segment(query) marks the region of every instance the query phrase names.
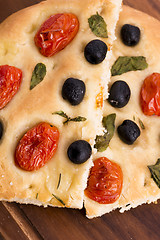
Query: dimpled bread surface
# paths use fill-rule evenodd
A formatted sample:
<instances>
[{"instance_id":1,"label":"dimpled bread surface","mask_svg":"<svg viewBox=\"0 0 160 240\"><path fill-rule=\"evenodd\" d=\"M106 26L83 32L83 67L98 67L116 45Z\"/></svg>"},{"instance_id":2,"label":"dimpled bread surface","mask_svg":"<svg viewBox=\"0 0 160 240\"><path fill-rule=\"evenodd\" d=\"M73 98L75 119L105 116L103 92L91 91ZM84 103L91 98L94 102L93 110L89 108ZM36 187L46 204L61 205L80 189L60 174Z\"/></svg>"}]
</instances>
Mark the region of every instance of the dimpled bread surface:
<instances>
[{"instance_id":1,"label":"dimpled bread surface","mask_svg":"<svg viewBox=\"0 0 160 240\"><path fill-rule=\"evenodd\" d=\"M113 210L114 209L119 208L120 212L136 207L141 204L154 202L160 198L160 190L154 181L147 166L155 164L160 156L160 143L159 139L160 135L160 120L158 116L147 116L143 114L140 105L140 89L145 78L155 72L160 72L160 35L157 29L160 29L160 22L157 20L143 13L128 7L124 6L120 16L116 32L117 39L114 43L111 63L111 67L119 56L145 56L149 67L142 71L133 71L125 73L119 76L112 77L109 87L117 80L123 80L129 85L131 92L131 96L130 100L126 106L120 109L112 107L106 99L104 109L104 116L112 113L116 113L116 119L115 123L116 129L124 120L129 119L136 122L136 124L140 127L141 135L135 142L133 145L128 145L121 141L116 131L106 151L101 153L97 153L93 158L94 159L104 156L120 165L123 173L123 183L122 192L119 199L115 203L109 204L100 204L90 199L85 196L85 206L88 218L100 216ZM129 47L123 44L120 35L121 27L125 24L131 24L139 27L141 31L141 38L139 43L134 47ZM145 129L142 129L140 125L140 120L143 122Z\"/></svg>"},{"instance_id":2,"label":"dimpled bread surface","mask_svg":"<svg viewBox=\"0 0 160 240\"><path fill-rule=\"evenodd\" d=\"M0 145L0 200L13 201L24 203L30 203L38 205L65 207L82 208L83 204L84 190L86 186L89 170L92 164L91 157L86 163L79 165L74 164L67 158L67 150L69 146L73 141L81 139L86 140L93 146L96 134L101 133L102 131L101 121L102 117L102 108L96 106L96 97L102 90L104 85L106 86L110 76L109 65L112 44L115 37L114 32L120 9L121 1L113 0L61 0L57 1L53 0L48 0L15 13L0 24L0 64L3 65L7 64L21 69L23 76L21 85L18 92L7 106L1 110L1 117L4 127L4 133ZM28 130L40 122L47 122L57 127L60 133L60 138L57 152L51 160L46 163L44 167L36 171L25 171L16 166L14 160L15 149L19 141ZM80 27L77 35L67 47L52 57L47 58L40 54L34 42L34 37L43 22L52 15L65 12L74 14L79 18ZM103 40L109 47L106 58L101 64L97 65L88 64L84 56L84 48L89 41L98 38L92 33L88 23L88 18L97 12L103 16L107 24L108 33L109 37ZM64 81L70 77L77 78L83 80L86 86L86 92L83 102L77 106L72 106L62 98L61 91ZM30 91L30 83L33 71L37 63L42 63L46 65L47 72L44 80ZM63 110L68 116L73 117L82 116L88 119L84 122L72 122L65 125L63 123L64 119L60 116L53 114L54 112ZM53 194L63 201L63 204L53 196ZM57 190L60 174L62 179Z\"/></svg>"}]
</instances>

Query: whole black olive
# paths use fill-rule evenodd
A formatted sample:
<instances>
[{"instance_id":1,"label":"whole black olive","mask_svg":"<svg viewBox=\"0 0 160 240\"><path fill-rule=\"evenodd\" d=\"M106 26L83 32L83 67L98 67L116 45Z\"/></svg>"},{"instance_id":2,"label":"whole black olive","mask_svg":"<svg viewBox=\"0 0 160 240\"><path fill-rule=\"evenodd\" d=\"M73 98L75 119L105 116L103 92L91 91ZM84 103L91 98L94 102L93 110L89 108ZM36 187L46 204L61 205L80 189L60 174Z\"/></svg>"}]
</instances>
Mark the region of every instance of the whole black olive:
<instances>
[{"instance_id":1,"label":"whole black olive","mask_svg":"<svg viewBox=\"0 0 160 240\"><path fill-rule=\"evenodd\" d=\"M62 96L64 99L69 101L71 105L77 105L81 103L84 97L86 88L85 85L85 83L81 80L73 78L68 78L64 83L62 89Z\"/></svg>"},{"instance_id":2,"label":"whole black olive","mask_svg":"<svg viewBox=\"0 0 160 240\"><path fill-rule=\"evenodd\" d=\"M105 59L106 55L108 49L106 44L102 41L97 39L95 40L93 40L89 42L86 46L84 50L84 54L87 61L92 64L98 64L100 63Z\"/></svg>"},{"instance_id":3,"label":"whole black olive","mask_svg":"<svg viewBox=\"0 0 160 240\"><path fill-rule=\"evenodd\" d=\"M137 45L140 39L140 29L137 27L129 24L125 24L121 29L121 37L124 44L128 46L133 46Z\"/></svg>"},{"instance_id":4,"label":"whole black olive","mask_svg":"<svg viewBox=\"0 0 160 240\"><path fill-rule=\"evenodd\" d=\"M125 143L129 145L133 144L140 135L140 130L137 124L134 122L130 120L125 120L121 125L117 127L118 134L121 140Z\"/></svg>"},{"instance_id":5,"label":"whole black olive","mask_svg":"<svg viewBox=\"0 0 160 240\"><path fill-rule=\"evenodd\" d=\"M111 105L116 108L121 108L125 106L128 102L130 98L131 92L129 87L127 83L123 81L119 80L119 81L114 82L109 91L109 96L108 100Z\"/></svg>"},{"instance_id":6,"label":"whole black olive","mask_svg":"<svg viewBox=\"0 0 160 240\"><path fill-rule=\"evenodd\" d=\"M77 164L81 164L85 162L90 158L92 151L90 144L87 141L83 140L78 140L74 142L69 146L67 153L69 158L73 163Z\"/></svg>"}]
</instances>

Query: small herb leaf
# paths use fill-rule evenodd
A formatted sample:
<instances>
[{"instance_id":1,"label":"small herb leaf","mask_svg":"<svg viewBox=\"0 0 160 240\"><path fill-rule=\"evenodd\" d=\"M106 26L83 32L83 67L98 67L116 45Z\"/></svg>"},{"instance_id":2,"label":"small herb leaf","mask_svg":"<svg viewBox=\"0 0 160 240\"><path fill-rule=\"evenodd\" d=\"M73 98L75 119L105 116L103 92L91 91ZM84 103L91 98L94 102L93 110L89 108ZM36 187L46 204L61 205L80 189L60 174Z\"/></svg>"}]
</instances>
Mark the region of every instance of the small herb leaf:
<instances>
[{"instance_id":1,"label":"small herb leaf","mask_svg":"<svg viewBox=\"0 0 160 240\"><path fill-rule=\"evenodd\" d=\"M104 127L107 131L107 132L103 134L105 135L100 136L96 136L95 142L96 142L94 146L97 150L98 152L102 152L106 150L109 145L109 143L112 138L114 134L115 128L115 122L116 114L111 114L105 117L103 117L102 123Z\"/></svg>"},{"instance_id":2,"label":"small herb leaf","mask_svg":"<svg viewBox=\"0 0 160 240\"><path fill-rule=\"evenodd\" d=\"M139 123L142 130L146 129L145 128L144 124L140 118L138 119L139 121Z\"/></svg>"},{"instance_id":3,"label":"small herb leaf","mask_svg":"<svg viewBox=\"0 0 160 240\"><path fill-rule=\"evenodd\" d=\"M149 169L151 173L151 177L152 177L159 188L160 188L160 158L159 158L156 163L157 164L148 166Z\"/></svg>"},{"instance_id":4,"label":"small herb leaf","mask_svg":"<svg viewBox=\"0 0 160 240\"><path fill-rule=\"evenodd\" d=\"M76 122L86 121L86 118L84 117L79 116L74 118L72 118L68 117L68 115L62 111L59 111L55 112L52 114L56 114L61 116L67 119L62 123L65 124L71 121Z\"/></svg>"},{"instance_id":5,"label":"small herb leaf","mask_svg":"<svg viewBox=\"0 0 160 240\"><path fill-rule=\"evenodd\" d=\"M61 172L59 175L58 185L57 183L57 190L59 188L61 180Z\"/></svg>"},{"instance_id":6,"label":"small herb leaf","mask_svg":"<svg viewBox=\"0 0 160 240\"><path fill-rule=\"evenodd\" d=\"M124 206L127 207L128 207L132 204L129 203Z\"/></svg>"},{"instance_id":7,"label":"small herb leaf","mask_svg":"<svg viewBox=\"0 0 160 240\"><path fill-rule=\"evenodd\" d=\"M30 90L31 90L43 80L46 74L46 66L42 63L38 63L35 67L33 72L32 75L30 86Z\"/></svg>"},{"instance_id":8,"label":"small herb leaf","mask_svg":"<svg viewBox=\"0 0 160 240\"><path fill-rule=\"evenodd\" d=\"M54 114L56 114L63 117L67 119L69 118L66 113L65 113L62 111L58 111L53 113Z\"/></svg>"},{"instance_id":9,"label":"small herb leaf","mask_svg":"<svg viewBox=\"0 0 160 240\"><path fill-rule=\"evenodd\" d=\"M89 26L94 34L98 37L108 38L107 25L102 16L101 17L98 13L96 14L91 16L88 20Z\"/></svg>"},{"instance_id":10,"label":"small herb leaf","mask_svg":"<svg viewBox=\"0 0 160 240\"><path fill-rule=\"evenodd\" d=\"M71 121L77 122L86 121L86 118L84 117L79 116L71 119L69 120Z\"/></svg>"},{"instance_id":11,"label":"small herb leaf","mask_svg":"<svg viewBox=\"0 0 160 240\"><path fill-rule=\"evenodd\" d=\"M36 199L38 199L38 192L36 195Z\"/></svg>"},{"instance_id":12,"label":"small herb leaf","mask_svg":"<svg viewBox=\"0 0 160 240\"><path fill-rule=\"evenodd\" d=\"M56 195L52 194L54 197L55 198L63 205L65 206L65 203L62 201L64 200L62 200L58 197Z\"/></svg>"},{"instance_id":13,"label":"small herb leaf","mask_svg":"<svg viewBox=\"0 0 160 240\"><path fill-rule=\"evenodd\" d=\"M142 56L131 57L127 56L120 56L115 62L112 67L111 72L112 76L119 75L120 75L127 72L132 71L143 70L147 68L148 66L147 61L146 63L146 58Z\"/></svg>"}]
</instances>

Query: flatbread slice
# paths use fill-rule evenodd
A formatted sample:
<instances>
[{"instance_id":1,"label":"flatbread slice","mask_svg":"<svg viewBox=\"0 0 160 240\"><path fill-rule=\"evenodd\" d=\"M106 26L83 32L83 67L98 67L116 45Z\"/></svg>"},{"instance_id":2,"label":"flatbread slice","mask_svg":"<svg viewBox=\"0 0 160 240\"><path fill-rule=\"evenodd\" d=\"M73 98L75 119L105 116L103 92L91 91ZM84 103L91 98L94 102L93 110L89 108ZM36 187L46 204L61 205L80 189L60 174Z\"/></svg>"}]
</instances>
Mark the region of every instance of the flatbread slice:
<instances>
[{"instance_id":1,"label":"flatbread slice","mask_svg":"<svg viewBox=\"0 0 160 240\"><path fill-rule=\"evenodd\" d=\"M85 140L93 146L96 134L101 133L102 106L96 103L99 101L103 102L104 83L105 85L110 78L109 63L111 55L111 46L115 37L114 33L119 14L121 4L121 0L58 0L49 0L25 9L14 14L0 24L0 65L8 65L21 69L22 73L22 82L19 90L13 98L1 111L1 120L4 130L0 145L0 199L7 201L15 201L21 203L30 203L38 205L78 208L82 208L83 204L84 189L85 189L89 170L92 164L91 158L86 162L82 164L75 164L70 161L67 155L67 150L70 144L77 140ZM41 122L46 122L58 128L60 136L57 150L53 158L49 161L41 169L34 171L26 171L22 169L15 164L15 150L20 140L26 132ZM71 13L76 15L80 24L78 32L74 39L61 51L51 57L47 57L41 54L35 44L34 38L41 25L51 16L60 13ZM61 93L63 84L66 79L71 77L83 80L87 89L83 100L78 106L73 106L63 99ZM100 39L106 43L108 47L106 59L100 65L93 65L87 62L84 56L84 49L87 43L94 39ZM107 25L108 38L103 38L95 36L91 30L88 23L88 18L97 13L103 17ZM43 80L31 90L30 87L33 72L38 63L42 68L46 68L46 74ZM54 112L63 112L71 118L81 117L86 118L86 121L75 122L71 121L66 124L63 123L65 119Z\"/></svg>"},{"instance_id":2,"label":"flatbread slice","mask_svg":"<svg viewBox=\"0 0 160 240\"><path fill-rule=\"evenodd\" d=\"M100 216L113 210L118 208L121 213L144 203L150 203L155 201L160 198L160 190L150 173L148 166L156 164L157 160L160 156L160 143L159 139L160 133L160 121L159 116L146 116L142 111L140 104L140 92L144 79L153 73L160 73L160 35L158 31L160 27L160 22L157 20L143 13L128 7L124 6L122 10L116 32L117 39L114 44L112 61L111 62L111 67L120 56L145 56L147 61L148 66L145 70L131 71L112 77L109 85L109 89L113 83L118 80L123 80L129 85L131 92L131 96L127 105L122 108L115 108L110 105L107 100L105 101L104 112L104 116L114 113L116 113L115 127L116 129L114 135L109 144L109 146L105 152L98 153L94 155L94 159L101 157L106 157L120 166L123 173L123 185L121 194L118 200L110 204L100 204L90 199L86 195L84 201L87 217L90 218ZM117 133L117 128L125 119L129 119L133 121L139 126L141 133L137 140L132 145L128 145L121 141ZM141 38L137 46L131 47L124 45L120 37L120 30L124 24L129 24L140 27L141 33Z\"/></svg>"}]
</instances>

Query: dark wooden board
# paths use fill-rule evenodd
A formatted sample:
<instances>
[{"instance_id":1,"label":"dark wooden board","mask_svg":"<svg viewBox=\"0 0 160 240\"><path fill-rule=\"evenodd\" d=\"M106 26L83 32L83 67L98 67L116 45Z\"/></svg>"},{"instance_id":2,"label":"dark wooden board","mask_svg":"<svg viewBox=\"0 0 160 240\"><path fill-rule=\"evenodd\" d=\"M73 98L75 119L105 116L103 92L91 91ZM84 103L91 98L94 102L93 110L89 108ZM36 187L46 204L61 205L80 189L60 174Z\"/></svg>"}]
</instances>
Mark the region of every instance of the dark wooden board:
<instances>
[{"instance_id":1,"label":"dark wooden board","mask_svg":"<svg viewBox=\"0 0 160 240\"><path fill-rule=\"evenodd\" d=\"M70 239L83 240L140 240L160 240L160 235L159 231L160 227L160 205L158 204L143 205L122 214L117 211L113 212L92 220L88 220L85 216L85 210L80 211L72 209L62 209L47 207L49 208L38 207L31 205L22 205L14 203L0 203L0 240L42 240L66 240ZM0 22L14 12L31 5L40 2L40 0L0 0ZM147 13L155 17L160 20L160 0L125 0L124 3Z\"/></svg>"}]
</instances>

